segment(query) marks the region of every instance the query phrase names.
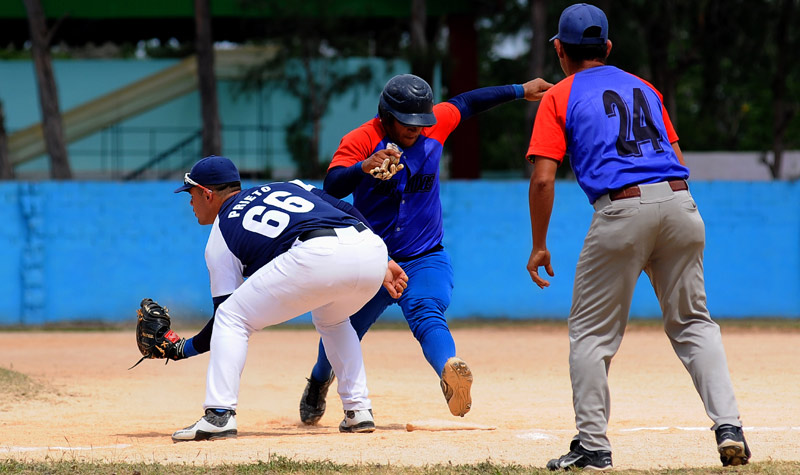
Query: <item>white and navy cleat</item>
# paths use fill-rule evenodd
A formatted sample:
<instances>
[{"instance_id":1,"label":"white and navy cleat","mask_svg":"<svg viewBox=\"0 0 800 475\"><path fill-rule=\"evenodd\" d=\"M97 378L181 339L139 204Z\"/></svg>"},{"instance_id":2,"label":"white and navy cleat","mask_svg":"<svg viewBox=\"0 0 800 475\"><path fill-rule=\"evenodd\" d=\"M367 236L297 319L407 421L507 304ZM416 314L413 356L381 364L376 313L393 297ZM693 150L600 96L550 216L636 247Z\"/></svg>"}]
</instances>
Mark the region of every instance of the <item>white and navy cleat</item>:
<instances>
[{"instance_id":1,"label":"white and navy cleat","mask_svg":"<svg viewBox=\"0 0 800 475\"><path fill-rule=\"evenodd\" d=\"M372 410L368 409L369 410L349 410L345 411L345 419L339 424L339 432L362 433L369 433L375 431L375 425Z\"/></svg>"},{"instance_id":2,"label":"white and navy cleat","mask_svg":"<svg viewBox=\"0 0 800 475\"><path fill-rule=\"evenodd\" d=\"M238 433L234 410L225 410L221 413L214 409L209 408L198 422L184 429L174 432L172 436L173 442L211 440L226 438L236 438Z\"/></svg>"}]
</instances>

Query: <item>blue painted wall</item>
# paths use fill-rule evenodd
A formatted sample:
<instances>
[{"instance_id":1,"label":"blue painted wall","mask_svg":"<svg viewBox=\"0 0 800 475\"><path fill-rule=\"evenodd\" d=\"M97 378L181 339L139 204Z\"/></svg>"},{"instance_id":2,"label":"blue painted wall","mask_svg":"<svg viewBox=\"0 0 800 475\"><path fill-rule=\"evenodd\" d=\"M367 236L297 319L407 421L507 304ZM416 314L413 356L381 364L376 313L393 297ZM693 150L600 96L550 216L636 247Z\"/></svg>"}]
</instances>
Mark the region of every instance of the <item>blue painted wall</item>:
<instances>
[{"instance_id":1,"label":"blue painted wall","mask_svg":"<svg viewBox=\"0 0 800 475\"><path fill-rule=\"evenodd\" d=\"M4 182L0 184L0 213L4 223L0 230L0 324L32 324L87 319L111 322L132 319L141 297L151 297L170 307L177 319L208 318L211 307L203 252L209 228L197 225L185 194L171 193L178 183ZM452 255L455 271L455 289L448 317L565 318L569 310L575 265L593 210L575 182L558 182L549 242L555 274L548 289L540 290L530 281L525 266L531 248L526 181L449 181L442 184L445 227L445 245ZM800 183L692 182L692 189L706 223L707 243L705 264L709 308L715 317L800 317ZM645 276L639 282L632 308L632 317L658 317L659 307ZM395 308L387 313L387 318L401 318Z\"/></svg>"},{"instance_id":2,"label":"blue painted wall","mask_svg":"<svg viewBox=\"0 0 800 475\"><path fill-rule=\"evenodd\" d=\"M201 127L199 92L194 91L118 124L128 130L126 134L112 137L96 133L70 144L68 150L73 171L80 177L118 177L113 172L133 170L151 158L151 150L156 153L168 149ZM217 83L220 119L223 126L268 126L270 130L262 134L256 133L222 132L223 154L236 157L241 170L263 170L266 166L276 171L276 176L294 176L295 165L286 147L284 130L300 113L298 100L284 90L273 85L266 85L259 91L241 92L238 82L221 80ZM53 61L61 109L65 111L172 66L179 61L172 59L74 59ZM323 118L320 142L320 160L326 164L337 147L342 136L374 116L377 111L377 100L384 85L394 75L409 71L407 63L401 60L388 61L376 58L346 58L336 66L348 70L355 70L364 65L370 66L374 77L369 84L356 87L331 101L327 116ZM40 110L33 63L28 60L0 60L0 99L4 104L7 132L11 134L40 121ZM17 176L39 176L35 173L50 170L46 154L16 167ZM258 140L266 143L266 156L230 151L243 147L252 152ZM433 86L438 95L440 81L437 73ZM107 157L117 150L123 152L113 160Z\"/></svg>"}]
</instances>

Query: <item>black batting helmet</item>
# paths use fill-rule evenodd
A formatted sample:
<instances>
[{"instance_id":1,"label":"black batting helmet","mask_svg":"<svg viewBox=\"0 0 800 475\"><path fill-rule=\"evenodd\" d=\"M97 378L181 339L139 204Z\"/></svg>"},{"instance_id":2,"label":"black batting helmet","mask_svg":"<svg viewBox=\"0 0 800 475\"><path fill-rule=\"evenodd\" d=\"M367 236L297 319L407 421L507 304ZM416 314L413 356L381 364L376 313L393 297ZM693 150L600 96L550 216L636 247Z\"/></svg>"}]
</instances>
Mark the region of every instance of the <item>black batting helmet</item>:
<instances>
[{"instance_id":1,"label":"black batting helmet","mask_svg":"<svg viewBox=\"0 0 800 475\"><path fill-rule=\"evenodd\" d=\"M381 94L379 104L379 115L383 118L387 113L400 123L407 126L422 127L428 127L436 124L436 118L432 112L433 104L433 91L426 81L419 77L411 74L402 74L394 77L388 81Z\"/></svg>"}]
</instances>

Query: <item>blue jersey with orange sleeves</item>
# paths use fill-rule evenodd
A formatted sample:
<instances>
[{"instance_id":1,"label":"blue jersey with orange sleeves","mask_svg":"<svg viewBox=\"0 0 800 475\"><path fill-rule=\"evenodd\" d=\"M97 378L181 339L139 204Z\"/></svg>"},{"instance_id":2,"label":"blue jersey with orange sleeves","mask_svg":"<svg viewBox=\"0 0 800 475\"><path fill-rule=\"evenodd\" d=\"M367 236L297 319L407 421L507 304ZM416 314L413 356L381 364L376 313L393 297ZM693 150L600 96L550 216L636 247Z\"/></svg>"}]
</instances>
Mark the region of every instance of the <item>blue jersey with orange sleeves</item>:
<instances>
[{"instance_id":1,"label":"blue jersey with orange sleeves","mask_svg":"<svg viewBox=\"0 0 800 475\"><path fill-rule=\"evenodd\" d=\"M529 159L540 156L562 161L565 155L569 154L572 168L578 182L592 203L608 192L635 184L655 183L669 179L686 179L689 175L689 169L681 164L671 145L678 139L663 103L661 94L647 81L612 66L601 66L587 69L567 77L546 92L539 106L527 155Z\"/></svg>"},{"instance_id":2,"label":"blue jersey with orange sleeves","mask_svg":"<svg viewBox=\"0 0 800 475\"><path fill-rule=\"evenodd\" d=\"M461 114L457 106L443 101L432 108L438 122L433 126L425 128L412 147L404 149L400 161L405 167L390 180L362 179L353 192L353 205L363 214L377 234L381 235L393 259L413 256L429 250L440 243L443 237L442 210L439 194L439 168L444 142L461 121ZM340 166L349 167L384 149L390 141L379 119L376 117L344 136L328 169Z\"/></svg>"}]
</instances>

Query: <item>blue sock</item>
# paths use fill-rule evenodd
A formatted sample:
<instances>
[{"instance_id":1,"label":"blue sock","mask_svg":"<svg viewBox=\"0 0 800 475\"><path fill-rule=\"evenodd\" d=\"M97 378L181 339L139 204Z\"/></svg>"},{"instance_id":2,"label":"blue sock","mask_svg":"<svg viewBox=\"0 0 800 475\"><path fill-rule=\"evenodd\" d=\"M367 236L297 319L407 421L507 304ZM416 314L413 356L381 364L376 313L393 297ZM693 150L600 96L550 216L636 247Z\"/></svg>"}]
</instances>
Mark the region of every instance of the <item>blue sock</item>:
<instances>
[{"instance_id":1,"label":"blue sock","mask_svg":"<svg viewBox=\"0 0 800 475\"><path fill-rule=\"evenodd\" d=\"M195 356L199 354L197 350L194 347L192 342L193 338L188 338L190 339L187 339L184 345L183 351L185 356L188 357Z\"/></svg>"},{"instance_id":2,"label":"blue sock","mask_svg":"<svg viewBox=\"0 0 800 475\"><path fill-rule=\"evenodd\" d=\"M437 328L430 331L419 341L426 359L436 372L437 377L441 377L442 372L448 359L456 355L455 343L448 328Z\"/></svg>"},{"instance_id":3,"label":"blue sock","mask_svg":"<svg viewBox=\"0 0 800 475\"><path fill-rule=\"evenodd\" d=\"M332 368L328 360L321 340L320 339L318 353L318 359L311 373L311 378L318 382L324 382L329 380Z\"/></svg>"}]
</instances>

